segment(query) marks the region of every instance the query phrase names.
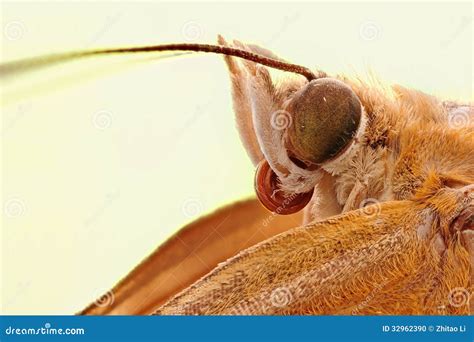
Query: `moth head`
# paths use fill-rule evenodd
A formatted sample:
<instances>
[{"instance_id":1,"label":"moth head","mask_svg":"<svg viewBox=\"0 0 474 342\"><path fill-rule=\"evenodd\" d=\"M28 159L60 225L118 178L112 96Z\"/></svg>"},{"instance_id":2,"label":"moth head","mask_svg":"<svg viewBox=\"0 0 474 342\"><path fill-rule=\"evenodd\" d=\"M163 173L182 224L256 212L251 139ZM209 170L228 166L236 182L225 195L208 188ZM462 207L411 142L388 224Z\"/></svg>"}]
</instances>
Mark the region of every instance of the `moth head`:
<instances>
[{"instance_id":1,"label":"moth head","mask_svg":"<svg viewBox=\"0 0 474 342\"><path fill-rule=\"evenodd\" d=\"M362 107L360 100L353 90L346 84L334 78L324 77L308 81L286 101L283 112L288 116L285 120L289 123L283 132L275 132L275 125L270 125L270 132L260 129L256 133L267 134L268 139L260 139L261 144L271 144L271 147L261 146L266 158L258 165L255 180L256 193L262 204L270 210L279 214L291 214L304 208L310 201L313 195L314 188L321 175L321 167L341 157L348 148L353 144L361 123Z\"/></svg>"}]
</instances>

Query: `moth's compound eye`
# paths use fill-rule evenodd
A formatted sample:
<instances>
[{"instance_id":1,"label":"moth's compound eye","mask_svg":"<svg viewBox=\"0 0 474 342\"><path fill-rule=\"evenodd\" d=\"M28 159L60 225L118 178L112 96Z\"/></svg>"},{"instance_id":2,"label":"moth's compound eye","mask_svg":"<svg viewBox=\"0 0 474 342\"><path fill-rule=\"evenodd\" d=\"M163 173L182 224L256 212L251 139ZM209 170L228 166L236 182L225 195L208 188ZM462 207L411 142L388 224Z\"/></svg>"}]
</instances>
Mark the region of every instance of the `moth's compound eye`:
<instances>
[{"instance_id":1,"label":"moth's compound eye","mask_svg":"<svg viewBox=\"0 0 474 342\"><path fill-rule=\"evenodd\" d=\"M295 213L303 209L308 204L312 197L314 190L305 193L293 194L287 197L283 193L279 188L279 181L277 176L271 168L266 160L263 160L258 164L255 176L255 188L257 196L262 204L269 210L280 215L286 215Z\"/></svg>"},{"instance_id":2,"label":"moth's compound eye","mask_svg":"<svg viewBox=\"0 0 474 342\"><path fill-rule=\"evenodd\" d=\"M321 78L312 81L296 93L287 106L287 111L292 114L293 123L288 129L288 149L300 160L316 164L323 164L340 154L351 142L359 126L362 110L361 103L352 89L341 81L329 78Z\"/></svg>"}]
</instances>

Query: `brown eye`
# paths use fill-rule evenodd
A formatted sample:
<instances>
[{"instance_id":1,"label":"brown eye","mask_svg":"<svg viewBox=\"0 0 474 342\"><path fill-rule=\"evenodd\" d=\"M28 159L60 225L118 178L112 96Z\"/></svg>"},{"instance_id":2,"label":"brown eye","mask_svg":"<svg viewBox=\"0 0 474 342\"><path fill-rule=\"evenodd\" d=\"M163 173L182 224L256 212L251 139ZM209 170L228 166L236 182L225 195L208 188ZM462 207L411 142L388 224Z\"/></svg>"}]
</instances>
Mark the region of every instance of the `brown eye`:
<instances>
[{"instance_id":1,"label":"brown eye","mask_svg":"<svg viewBox=\"0 0 474 342\"><path fill-rule=\"evenodd\" d=\"M331 78L321 78L310 82L294 95L287 107L287 111L292 114L293 122L288 131L289 149L298 159L315 164L321 164L339 155L350 143L358 128L361 116L361 104L357 96L352 89L342 82Z\"/></svg>"}]
</instances>

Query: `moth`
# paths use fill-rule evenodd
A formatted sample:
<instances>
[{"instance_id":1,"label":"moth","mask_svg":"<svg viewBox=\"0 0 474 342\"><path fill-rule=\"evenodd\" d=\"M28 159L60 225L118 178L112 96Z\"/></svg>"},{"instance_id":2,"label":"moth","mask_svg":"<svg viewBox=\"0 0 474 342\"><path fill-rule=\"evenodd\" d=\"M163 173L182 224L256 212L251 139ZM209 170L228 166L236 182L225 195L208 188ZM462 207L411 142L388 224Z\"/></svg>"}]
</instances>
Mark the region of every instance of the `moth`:
<instances>
[{"instance_id":1,"label":"moth","mask_svg":"<svg viewBox=\"0 0 474 342\"><path fill-rule=\"evenodd\" d=\"M344 314L465 315L474 313L474 302L471 298L474 284L474 104L442 100L422 92L397 85L387 86L378 81L327 74L287 62L265 48L237 41L229 42L219 35L218 45L198 44L176 44L67 53L5 64L0 67L3 76L69 60L99 55L130 53L153 53L165 51L222 53L229 72L237 127L244 147L256 168L255 185L257 198L235 203L189 224L160 246L112 289L79 313L83 315L125 314L190 315L299 315ZM289 73L283 80L276 82L268 69L279 69Z\"/></svg>"}]
</instances>

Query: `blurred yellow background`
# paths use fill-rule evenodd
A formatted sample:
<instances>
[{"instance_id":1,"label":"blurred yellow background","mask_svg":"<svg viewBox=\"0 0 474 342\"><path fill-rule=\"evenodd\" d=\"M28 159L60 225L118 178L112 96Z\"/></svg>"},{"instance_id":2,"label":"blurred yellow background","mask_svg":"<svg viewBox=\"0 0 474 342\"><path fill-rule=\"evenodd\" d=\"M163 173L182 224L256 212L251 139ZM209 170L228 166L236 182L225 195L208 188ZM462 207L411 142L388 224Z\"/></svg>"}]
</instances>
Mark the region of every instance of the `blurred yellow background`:
<instances>
[{"instance_id":1,"label":"blurred yellow background","mask_svg":"<svg viewBox=\"0 0 474 342\"><path fill-rule=\"evenodd\" d=\"M76 312L111 287L133 267L182 225L220 206L253 194L253 168L240 143L234 124L228 76L221 57L210 55L185 56L161 60L149 56L116 57L72 63L2 82L2 230L1 311L5 314L70 314ZM247 3L71 2L13 3L3 2L1 6L2 62L47 53L88 48L181 42L215 42L217 34L263 45L290 61L329 72L366 75L369 70L388 83L398 83L446 98L472 100L472 3L416 3L283 3L275 2Z\"/></svg>"}]
</instances>

